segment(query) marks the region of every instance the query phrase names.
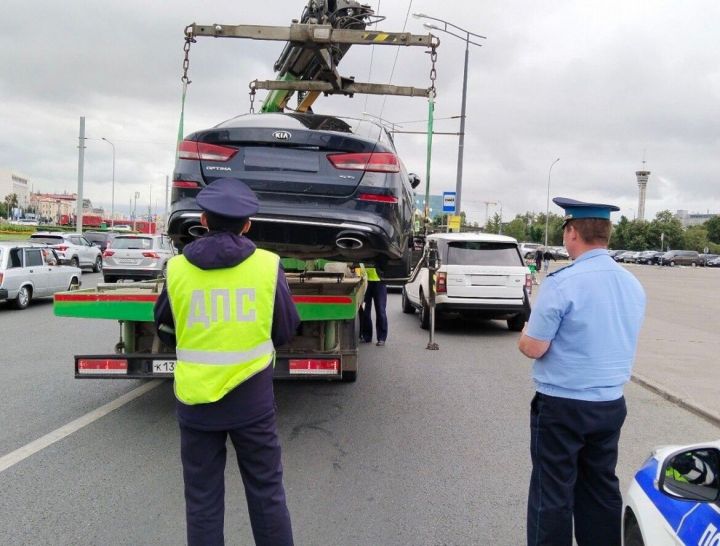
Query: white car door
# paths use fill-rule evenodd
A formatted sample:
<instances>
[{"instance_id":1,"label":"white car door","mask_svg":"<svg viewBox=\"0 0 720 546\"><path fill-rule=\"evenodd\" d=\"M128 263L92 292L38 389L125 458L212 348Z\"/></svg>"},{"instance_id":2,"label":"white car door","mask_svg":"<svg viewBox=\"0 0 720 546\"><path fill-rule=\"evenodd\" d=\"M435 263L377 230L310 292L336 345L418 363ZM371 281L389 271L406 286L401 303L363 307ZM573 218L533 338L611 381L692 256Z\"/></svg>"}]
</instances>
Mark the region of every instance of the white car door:
<instances>
[{"instance_id":1,"label":"white car door","mask_svg":"<svg viewBox=\"0 0 720 546\"><path fill-rule=\"evenodd\" d=\"M26 248L24 251L24 269L28 279L33 283L33 297L42 297L51 295L49 268L44 262L42 254L42 249L38 248Z\"/></svg>"}]
</instances>

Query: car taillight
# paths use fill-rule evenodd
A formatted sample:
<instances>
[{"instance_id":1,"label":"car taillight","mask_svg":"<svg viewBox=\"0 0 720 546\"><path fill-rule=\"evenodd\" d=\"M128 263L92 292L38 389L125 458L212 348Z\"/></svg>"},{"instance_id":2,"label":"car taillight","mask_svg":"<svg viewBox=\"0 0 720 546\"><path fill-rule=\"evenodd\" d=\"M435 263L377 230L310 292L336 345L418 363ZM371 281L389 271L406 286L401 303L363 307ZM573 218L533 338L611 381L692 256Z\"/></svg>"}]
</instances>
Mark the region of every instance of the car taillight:
<instances>
[{"instance_id":1,"label":"car taillight","mask_svg":"<svg viewBox=\"0 0 720 546\"><path fill-rule=\"evenodd\" d=\"M144 257L157 259L160 258L159 254L155 252L143 252L142 254Z\"/></svg>"},{"instance_id":2,"label":"car taillight","mask_svg":"<svg viewBox=\"0 0 720 546\"><path fill-rule=\"evenodd\" d=\"M57 246L54 247L59 251L64 252L68 249L68 246L66 245L59 245Z\"/></svg>"},{"instance_id":3,"label":"car taillight","mask_svg":"<svg viewBox=\"0 0 720 546\"><path fill-rule=\"evenodd\" d=\"M195 181L174 180L172 183L172 187L175 188L181 188L185 189L192 188L197 188L199 187L199 183Z\"/></svg>"},{"instance_id":4,"label":"car taillight","mask_svg":"<svg viewBox=\"0 0 720 546\"><path fill-rule=\"evenodd\" d=\"M365 193L358 194L357 200L366 201L386 203L390 203L394 204L398 202L398 198L392 195L385 195Z\"/></svg>"},{"instance_id":5,"label":"car taillight","mask_svg":"<svg viewBox=\"0 0 720 546\"><path fill-rule=\"evenodd\" d=\"M178 159L212 161L227 161L237 153L236 148L186 140L180 143L178 150Z\"/></svg>"},{"instance_id":6,"label":"car taillight","mask_svg":"<svg viewBox=\"0 0 720 546\"><path fill-rule=\"evenodd\" d=\"M444 272L438 272L436 275L436 294L447 294L447 274Z\"/></svg>"},{"instance_id":7,"label":"car taillight","mask_svg":"<svg viewBox=\"0 0 720 546\"><path fill-rule=\"evenodd\" d=\"M400 168L398 159L395 154L387 152L379 152L377 153L346 153L328 154L327 158L335 168L346 170L355 170L371 172L378 172L395 173L400 172Z\"/></svg>"},{"instance_id":8,"label":"car taillight","mask_svg":"<svg viewBox=\"0 0 720 546\"><path fill-rule=\"evenodd\" d=\"M4 275L3 273L0 273L0 286L1 286L3 281Z\"/></svg>"},{"instance_id":9,"label":"car taillight","mask_svg":"<svg viewBox=\"0 0 720 546\"><path fill-rule=\"evenodd\" d=\"M110 257L114 255L114 251L110 250L106 250L103 254L103 257Z\"/></svg>"},{"instance_id":10,"label":"car taillight","mask_svg":"<svg viewBox=\"0 0 720 546\"><path fill-rule=\"evenodd\" d=\"M525 275L525 288L527 289L527 293L530 294L532 293L532 275L528 273L528 274Z\"/></svg>"}]
</instances>

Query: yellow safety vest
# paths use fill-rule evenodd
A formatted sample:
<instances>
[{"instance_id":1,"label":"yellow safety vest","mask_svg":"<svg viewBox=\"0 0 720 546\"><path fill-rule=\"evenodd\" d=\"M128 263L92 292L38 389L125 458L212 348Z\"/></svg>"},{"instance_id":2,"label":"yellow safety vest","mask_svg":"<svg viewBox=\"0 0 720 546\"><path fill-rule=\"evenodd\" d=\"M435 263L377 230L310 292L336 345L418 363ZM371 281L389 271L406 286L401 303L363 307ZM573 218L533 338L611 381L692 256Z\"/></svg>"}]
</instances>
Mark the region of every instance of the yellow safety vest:
<instances>
[{"instance_id":1,"label":"yellow safety vest","mask_svg":"<svg viewBox=\"0 0 720 546\"><path fill-rule=\"evenodd\" d=\"M257 248L252 255L236 266L222 269L204 270L192 264L182 255L174 257L168 262L167 289L175 323L177 361L174 374L176 396L182 402L190 405L215 402L239 385L274 362L274 349L271 334L279 256Z\"/></svg>"},{"instance_id":2,"label":"yellow safety vest","mask_svg":"<svg viewBox=\"0 0 720 546\"><path fill-rule=\"evenodd\" d=\"M366 267L362 264L359 264L362 266L355 269L356 273L361 277L364 271L367 276L368 281L376 281L376 282L381 280L378 274L376 269L371 267Z\"/></svg>"}]
</instances>

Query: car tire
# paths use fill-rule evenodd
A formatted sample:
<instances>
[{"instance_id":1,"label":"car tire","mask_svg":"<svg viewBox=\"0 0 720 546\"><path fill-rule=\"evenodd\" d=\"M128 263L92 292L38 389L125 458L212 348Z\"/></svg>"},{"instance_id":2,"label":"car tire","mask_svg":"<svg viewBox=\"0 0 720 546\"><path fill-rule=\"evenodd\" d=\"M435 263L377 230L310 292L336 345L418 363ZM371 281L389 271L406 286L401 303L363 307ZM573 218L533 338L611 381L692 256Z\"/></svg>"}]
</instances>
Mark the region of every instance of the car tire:
<instances>
[{"instance_id":1,"label":"car tire","mask_svg":"<svg viewBox=\"0 0 720 546\"><path fill-rule=\"evenodd\" d=\"M633 513L632 512L628 512L625 517L624 534L624 546L645 546L641 531L638 523Z\"/></svg>"},{"instance_id":2,"label":"car tire","mask_svg":"<svg viewBox=\"0 0 720 546\"><path fill-rule=\"evenodd\" d=\"M670 261L669 263L670 267L674 267L675 265L675 261Z\"/></svg>"},{"instance_id":3,"label":"car tire","mask_svg":"<svg viewBox=\"0 0 720 546\"><path fill-rule=\"evenodd\" d=\"M509 330L515 332L521 332L523 329L526 321L523 313L520 313L507 320L507 325Z\"/></svg>"},{"instance_id":4,"label":"car tire","mask_svg":"<svg viewBox=\"0 0 720 546\"><path fill-rule=\"evenodd\" d=\"M27 286L22 286L19 290L17 296L14 301L14 307L20 310L27 308L31 300L32 296L32 290Z\"/></svg>"},{"instance_id":5,"label":"car tire","mask_svg":"<svg viewBox=\"0 0 720 546\"><path fill-rule=\"evenodd\" d=\"M93 266L93 272L101 272L102 270L102 257L98 256L95 261L94 265Z\"/></svg>"},{"instance_id":6,"label":"car tire","mask_svg":"<svg viewBox=\"0 0 720 546\"><path fill-rule=\"evenodd\" d=\"M409 300L407 296L406 289L404 286L402 289L401 302L402 308L402 312L406 314L414 314L415 309Z\"/></svg>"},{"instance_id":7,"label":"car tire","mask_svg":"<svg viewBox=\"0 0 720 546\"><path fill-rule=\"evenodd\" d=\"M422 329L428 330L430 327L430 308L428 303L425 299L422 290L420 293L421 306L420 313L420 325Z\"/></svg>"},{"instance_id":8,"label":"car tire","mask_svg":"<svg viewBox=\"0 0 720 546\"><path fill-rule=\"evenodd\" d=\"M79 261L77 257L72 257L69 263L70 266L79 268Z\"/></svg>"},{"instance_id":9,"label":"car tire","mask_svg":"<svg viewBox=\"0 0 720 546\"><path fill-rule=\"evenodd\" d=\"M405 279L409 278L412 268L412 251L407 248L400 260L390 260L377 264L378 273L381 279Z\"/></svg>"},{"instance_id":10,"label":"car tire","mask_svg":"<svg viewBox=\"0 0 720 546\"><path fill-rule=\"evenodd\" d=\"M76 277L72 277L68 286L67 291L71 291L74 290L79 289L80 285L80 280Z\"/></svg>"},{"instance_id":11,"label":"car tire","mask_svg":"<svg viewBox=\"0 0 720 546\"><path fill-rule=\"evenodd\" d=\"M115 283L117 282L117 278L113 276L107 275L106 275L103 277L103 281L106 283Z\"/></svg>"}]
</instances>

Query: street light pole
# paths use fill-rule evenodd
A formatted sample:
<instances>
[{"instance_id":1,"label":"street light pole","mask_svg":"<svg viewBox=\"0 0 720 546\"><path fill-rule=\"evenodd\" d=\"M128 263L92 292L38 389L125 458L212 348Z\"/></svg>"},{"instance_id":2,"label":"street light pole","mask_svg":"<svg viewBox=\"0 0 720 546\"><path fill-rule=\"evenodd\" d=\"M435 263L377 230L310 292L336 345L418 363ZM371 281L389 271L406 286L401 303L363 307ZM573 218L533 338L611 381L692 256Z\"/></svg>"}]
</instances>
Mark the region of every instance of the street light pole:
<instances>
[{"instance_id":1,"label":"street light pole","mask_svg":"<svg viewBox=\"0 0 720 546\"><path fill-rule=\"evenodd\" d=\"M444 32L465 41L466 45L464 63L463 82L458 151L455 206L456 204L456 214L461 215L461 206L464 148L465 127L466 113L467 88L469 57L469 45L472 44L481 47L482 45L471 40L471 36L483 39L487 37L473 33L453 24L441 19L429 16L422 13L414 13L412 17L428 19L444 24L442 27L431 24L423 24L426 28ZM465 36L458 34L448 29L448 27L455 29Z\"/></svg>"},{"instance_id":2,"label":"street light pole","mask_svg":"<svg viewBox=\"0 0 720 546\"><path fill-rule=\"evenodd\" d=\"M115 147L113 143L104 137L101 139L111 145L112 149L112 179L111 202L111 228L114 227L114 197L115 175Z\"/></svg>"},{"instance_id":3,"label":"street light pole","mask_svg":"<svg viewBox=\"0 0 720 546\"><path fill-rule=\"evenodd\" d=\"M561 158L557 158L551 165L549 169L548 178L547 192L546 215L545 230L544 245L547 249L548 243L549 214L550 187L551 175L551 171L554 166Z\"/></svg>"},{"instance_id":4,"label":"street light pole","mask_svg":"<svg viewBox=\"0 0 720 546\"><path fill-rule=\"evenodd\" d=\"M139 191L134 193L133 215L133 231L137 230L136 229L136 206L137 200L140 195Z\"/></svg>"}]
</instances>

